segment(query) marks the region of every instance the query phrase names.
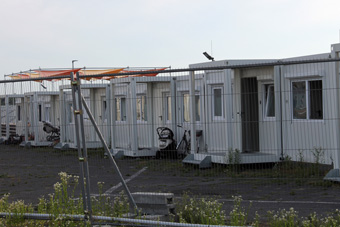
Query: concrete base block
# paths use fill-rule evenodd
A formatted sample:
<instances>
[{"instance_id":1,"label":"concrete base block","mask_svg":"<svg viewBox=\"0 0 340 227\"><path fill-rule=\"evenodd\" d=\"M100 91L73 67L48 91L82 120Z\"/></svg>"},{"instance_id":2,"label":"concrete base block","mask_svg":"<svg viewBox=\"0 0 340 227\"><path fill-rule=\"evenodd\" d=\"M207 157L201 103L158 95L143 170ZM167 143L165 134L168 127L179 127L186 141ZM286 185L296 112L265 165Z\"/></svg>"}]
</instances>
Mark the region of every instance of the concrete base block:
<instances>
[{"instance_id":1,"label":"concrete base block","mask_svg":"<svg viewBox=\"0 0 340 227\"><path fill-rule=\"evenodd\" d=\"M164 193L146 192L135 192L137 193L132 193L132 195L136 203L147 204L172 204L174 203L173 198L174 197L173 193Z\"/></svg>"},{"instance_id":2,"label":"concrete base block","mask_svg":"<svg viewBox=\"0 0 340 227\"><path fill-rule=\"evenodd\" d=\"M197 158L196 160L195 154L189 154L181 161L185 164L187 164L198 165L200 169L209 168L211 168L212 165L211 156L204 156L204 158L203 159Z\"/></svg>"},{"instance_id":3,"label":"concrete base block","mask_svg":"<svg viewBox=\"0 0 340 227\"><path fill-rule=\"evenodd\" d=\"M69 149L69 144L65 143L59 143L55 145L54 148L56 149L65 150Z\"/></svg>"},{"instance_id":4,"label":"concrete base block","mask_svg":"<svg viewBox=\"0 0 340 227\"><path fill-rule=\"evenodd\" d=\"M136 203L137 207L141 210L143 214L158 215L164 215L175 214L175 208L174 201L173 197L174 197L173 193L164 193L142 192L135 192L137 193L132 193L132 195Z\"/></svg>"},{"instance_id":5,"label":"concrete base block","mask_svg":"<svg viewBox=\"0 0 340 227\"><path fill-rule=\"evenodd\" d=\"M123 150L119 150L115 149L116 150L111 149L110 152L112 156L116 159L122 159L124 156L124 152Z\"/></svg>"}]
</instances>

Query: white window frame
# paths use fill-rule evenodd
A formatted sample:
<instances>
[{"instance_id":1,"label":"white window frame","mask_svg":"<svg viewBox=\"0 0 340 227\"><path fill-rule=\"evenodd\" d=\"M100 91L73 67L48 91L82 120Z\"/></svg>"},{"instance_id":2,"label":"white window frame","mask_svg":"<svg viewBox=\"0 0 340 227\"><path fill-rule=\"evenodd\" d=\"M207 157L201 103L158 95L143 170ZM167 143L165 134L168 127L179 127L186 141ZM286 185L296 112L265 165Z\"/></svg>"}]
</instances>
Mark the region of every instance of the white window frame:
<instances>
[{"instance_id":1,"label":"white window frame","mask_svg":"<svg viewBox=\"0 0 340 227\"><path fill-rule=\"evenodd\" d=\"M163 100L164 106L163 113L164 111L163 115L165 118L165 122L168 123L166 124L171 123L172 119L172 111L173 111L171 107L171 100L172 98L169 92L164 92L163 95ZM169 110L169 106L170 104L170 108Z\"/></svg>"},{"instance_id":2,"label":"white window frame","mask_svg":"<svg viewBox=\"0 0 340 227\"><path fill-rule=\"evenodd\" d=\"M191 121L190 116L190 101L188 105L189 118L189 121L185 121L185 107L184 96L187 95L188 95L190 99L190 93L188 92L182 92L181 99L182 97L182 116L183 122L188 123L192 122ZM196 116L196 123L202 122L201 121L201 117L202 119L201 112L202 114L201 107L201 100L199 92L195 92L195 101L196 103L196 97L200 98L199 99L199 103L198 101L199 107L196 106L196 108L195 113L197 117L198 115L200 119L198 121ZM198 110L198 114L197 112Z\"/></svg>"},{"instance_id":3,"label":"white window frame","mask_svg":"<svg viewBox=\"0 0 340 227\"><path fill-rule=\"evenodd\" d=\"M108 115L107 112L107 103L106 98L105 96L101 96L101 112L102 110L101 115L101 120L103 121L107 120L108 117L106 116Z\"/></svg>"},{"instance_id":4,"label":"white window frame","mask_svg":"<svg viewBox=\"0 0 340 227\"><path fill-rule=\"evenodd\" d=\"M45 114L44 118L45 122L51 122L51 105L48 103L44 105L44 116Z\"/></svg>"},{"instance_id":5,"label":"white window frame","mask_svg":"<svg viewBox=\"0 0 340 227\"><path fill-rule=\"evenodd\" d=\"M43 113L43 104L42 103L38 103L38 121L41 122L43 121L43 115L42 117Z\"/></svg>"},{"instance_id":6,"label":"white window frame","mask_svg":"<svg viewBox=\"0 0 340 227\"><path fill-rule=\"evenodd\" d=\"M66 118L66 122L69 124L74 122L73 106L73 103L71 102L67 102Z\"/></svg>"},{"instance_id":7,"label":"white window frame","mask_svg":"<svg viewBox=\"0 0 340 227\"><path fill-rule=\"evenodd\" d=\"M17 121L21 121L22 119L21 115L22 115L21 105L17 105Z\"/></svg>"},{"instance_id":8,"label":"white window frame","mask_svg":"<svg viewBox=\"0 0 340 227\"><path fill-rule=\"evenodd\" d=\"M320 78L311 78L313 79L308 78L307 79L293 80L292 80L290 85L291 91L290 93L291 97L291 117L293 121L304 121L319 122L324 120L324 98L323 89L324 81ZM322 119L310 119L310 95L309 82L312 81L321 81L322 85ZM307 118L303 119L294 118L294 108L293 103L294 105L293 84L296 82L305 82L305 86L306 106L306 117Z\"/></svg>"},{"instance_id":9,"label":"white window frame","mask_svg":"<svg viewBox=\"0 0 340 227\"><path fill-rule=\"evenodd\" d=\"M147 96L144 94L139 94L141 95L137 95L136 100L136 111L137 123L146 123L148 118L147 107L148 103L147 102ZM140 100L140 107L138 112L138 104L139 106L138 100ZM143 97L145 101L143 103ZM138 113L140 117L139 119L138 117ZM142 117L144 114L144 118ZM144 109L144 113L143 111Z\"/></svg>"},{"instance_id":10,"label":"white window frame","mask_svg":"<svg viewBox=\"0 0 340 227\"><path fill-rule=\"evenodd\" d=\"M267 121L271 121L276 119L275 106L275 87L273 82L267 82L269 83L264 83L262 87L263 95L262 100L263 108L262 106L263 116L263 120ZM268 92L270 88L271 86L273 89L274 107L274 116L269 116L267 115L268 111L268 97L266 97L266 95Z\"/></svg>"},{"instance_id":11,"label":"white window frame","mask_svg":"<svg viewBox=\"0 0 340 227\"><path fill-rule=\"evenodd\" d=\"M211 94L212 100L212 120L215 121L219 121L224 120L224 96L223 98L224 93L224 89L222 85L212 86L212 96ZM221 116L216 116L215 111L215 95L214 91L217 90L221 90Z\"/></svg>"},{"instance_id":12,"label":"white window frame","mask_svg":"<svg viewBox=\"0 0 340 227\"><path fill-rule=\"evenodd\" d=\"M127 102L126 96L116 96L115 101L115 118L117 119L113 119L116 121L114 122L121 123L119 122L123 123L127 121L127 115L126 117L127 111L127 105L126 100ZM117 101L119 105L120 116L120 119L118 119L118 114ZM122 104L122 99L124 99L124 107ZM122 114L125 114L123 117ZM125 109L124 110L124 111L121 110ZM118 101L119 99L119 103Z\"/></svg>"},{"instance_id":13,"label":"white window frame","mask_svg":"<svg viewBox=\"0 0 340 227\"><path fill-rule=\"evenodd\" d=\"M84 97L84 99L87 105L89 110L91 110L91 101L90 97ZM83 119L86 120L90 120L89 114L87 112L85 108L83 108Z\"/></svg>"}]
</instances>

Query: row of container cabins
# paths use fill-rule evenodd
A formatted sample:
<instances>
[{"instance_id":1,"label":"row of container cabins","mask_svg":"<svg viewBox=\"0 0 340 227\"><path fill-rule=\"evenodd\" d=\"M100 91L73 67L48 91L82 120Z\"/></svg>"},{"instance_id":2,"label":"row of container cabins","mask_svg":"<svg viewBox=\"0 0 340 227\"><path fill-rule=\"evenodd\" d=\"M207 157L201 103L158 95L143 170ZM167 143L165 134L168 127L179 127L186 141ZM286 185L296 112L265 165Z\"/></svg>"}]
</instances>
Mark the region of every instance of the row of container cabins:
<instances>
[{"instance_id":1,"label":"row of container cabins","mask_svg":"<svg viewBox=\"0 0 340 227\"><path fill-rule=\"evenodd\" d=\"M193 145L192 154L186 157L187 161L205 165L211 163L229 163L232 152L240 151L240 163L258 163L277 162L286 157L296 161L315 162L314 152L320 152L322 163L334 165L334 169L339 170L340 133L339 88L339 66L337 61L330 61L339 57L340 44L333 44L329 53L280 60L281 65L270 65L278 60L235 60L215 61L189 65L189 69L205 69L184 75L147 77L130 77L111 79L109 83L97 84L82 84L82 92L114 155L122 155L134 157L155 156L158 149L158 138L156 127L165 126L171 128L174 132L176 141L180 140L183 134L183 128L175 127L179 124L191 130L202 130L203 134L199 140L199 152ZM30 92L23 95L8 95L2 98L2 103L9 104L10 98L15 98L15 110L10 108L1 109L1 118L16 125L16 134L25 135L24 144L35 146L49 146L43 129L42 121L49 121L54 125L60 126L60 142L55 148L75 148L74 125L70 85L59 86L59 92ZM99 139L85 113L86 139L88 148L102 147ZM330 62L287 64L288 62L313 60L322 59ZM208 67L218 67L227 65L227 69L209 70ZM17 113L15 118L7 117L10 111ZM2 137L8 137L8 127L5 135L2 130ZM29 136L33 129L34 138Z\"/></svg>"}]
</instances>

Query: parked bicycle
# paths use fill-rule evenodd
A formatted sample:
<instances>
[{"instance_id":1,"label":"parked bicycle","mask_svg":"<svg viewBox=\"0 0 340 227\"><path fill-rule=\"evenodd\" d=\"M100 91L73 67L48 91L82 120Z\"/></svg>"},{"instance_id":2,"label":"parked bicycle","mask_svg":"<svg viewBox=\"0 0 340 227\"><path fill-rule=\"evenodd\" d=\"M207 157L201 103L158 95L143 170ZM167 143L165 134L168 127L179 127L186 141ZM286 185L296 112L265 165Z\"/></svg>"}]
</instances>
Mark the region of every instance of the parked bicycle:
<instances>
[{"instance_id":1,"label":"parked bicycle","mask_svg":"<svg viewBox=\"0 0 340 227\"><path fill-rule=\"evenodd\" d=\"M184 129L184 132L181 141L177 144L176 148L177 154L178 157L183 158L187 156L187 155L191 153L191 131L185 128L181 125L178 125L176 126ZM201 130L196 130L196 152L199 153L199 149L200 139L203 133L203 131Z\"/></svg>"},{"instance_id":2,"label":"parked bicycle","mask_svg":"<svg viewBox=\"0 0 340 227\"><path fill-rule=\"evenodd\" d=\"M191 153L191 147L190 130L188 130L181 125L176 126L184 129L183 135L180 140L179 143L176 143L172 130L166 127L158 127L157 129L157 133L159 137L159 149L156 154L156 158L162 158L166 157L171 158L184 158L189 154ZM198 154L199 151L199 140L202 135L202 130L196 130L196 144L197 142L196 148Z\"/></svg>"}]
</instances>

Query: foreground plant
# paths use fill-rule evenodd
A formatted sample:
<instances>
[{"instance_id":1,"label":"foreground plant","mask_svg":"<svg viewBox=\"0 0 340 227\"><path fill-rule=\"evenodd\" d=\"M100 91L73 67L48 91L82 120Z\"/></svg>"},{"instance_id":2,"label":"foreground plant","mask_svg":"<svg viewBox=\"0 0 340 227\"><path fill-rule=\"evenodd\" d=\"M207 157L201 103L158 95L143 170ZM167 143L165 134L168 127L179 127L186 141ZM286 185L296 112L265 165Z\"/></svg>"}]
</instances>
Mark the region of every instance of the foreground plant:
<instances>
[{"instance_id":1,"label":"foreground plant","mask_svg":"<svg viewBox=\"0 0 340 227\"><path fill-rule=\"evenodd\" d=\"M247 224L248 211L243 207L241 206L242 198L241 196L232 196L232 197L234 201L234 207L232 211L230 213L230 225L238 226L242 226ZM249 206L248 210L250 208Z\"/></svg>"},{"instance_id":2,"label":"foreground plant","mask_svg":"<svg viewBox=\"0 0 340 227\"><path fill-rule=\"evenodd\" d=\"M294 208L290 208L289 210L282 209L278 211L275 213L274 211L270 211L268 212L269 216L269 226L276 227L289 227L300 226L299 223L300 223L299 220L297 211L294 210Z\"/></svg>"},{"instance_id":3,"label":"foreground plant","mask_svg":"<svg viewBox=\"0 0 340 227\"><path fill-rule=\"evenodd\" d=\"M225 213L222 209L223 204L219 202L215 199L207 198L201 198L191 197L187 194L184 194L182 200L176 207L178 216L181 223L203 224L218 225L225 225Z\"/></svg>"}]
</instances>

